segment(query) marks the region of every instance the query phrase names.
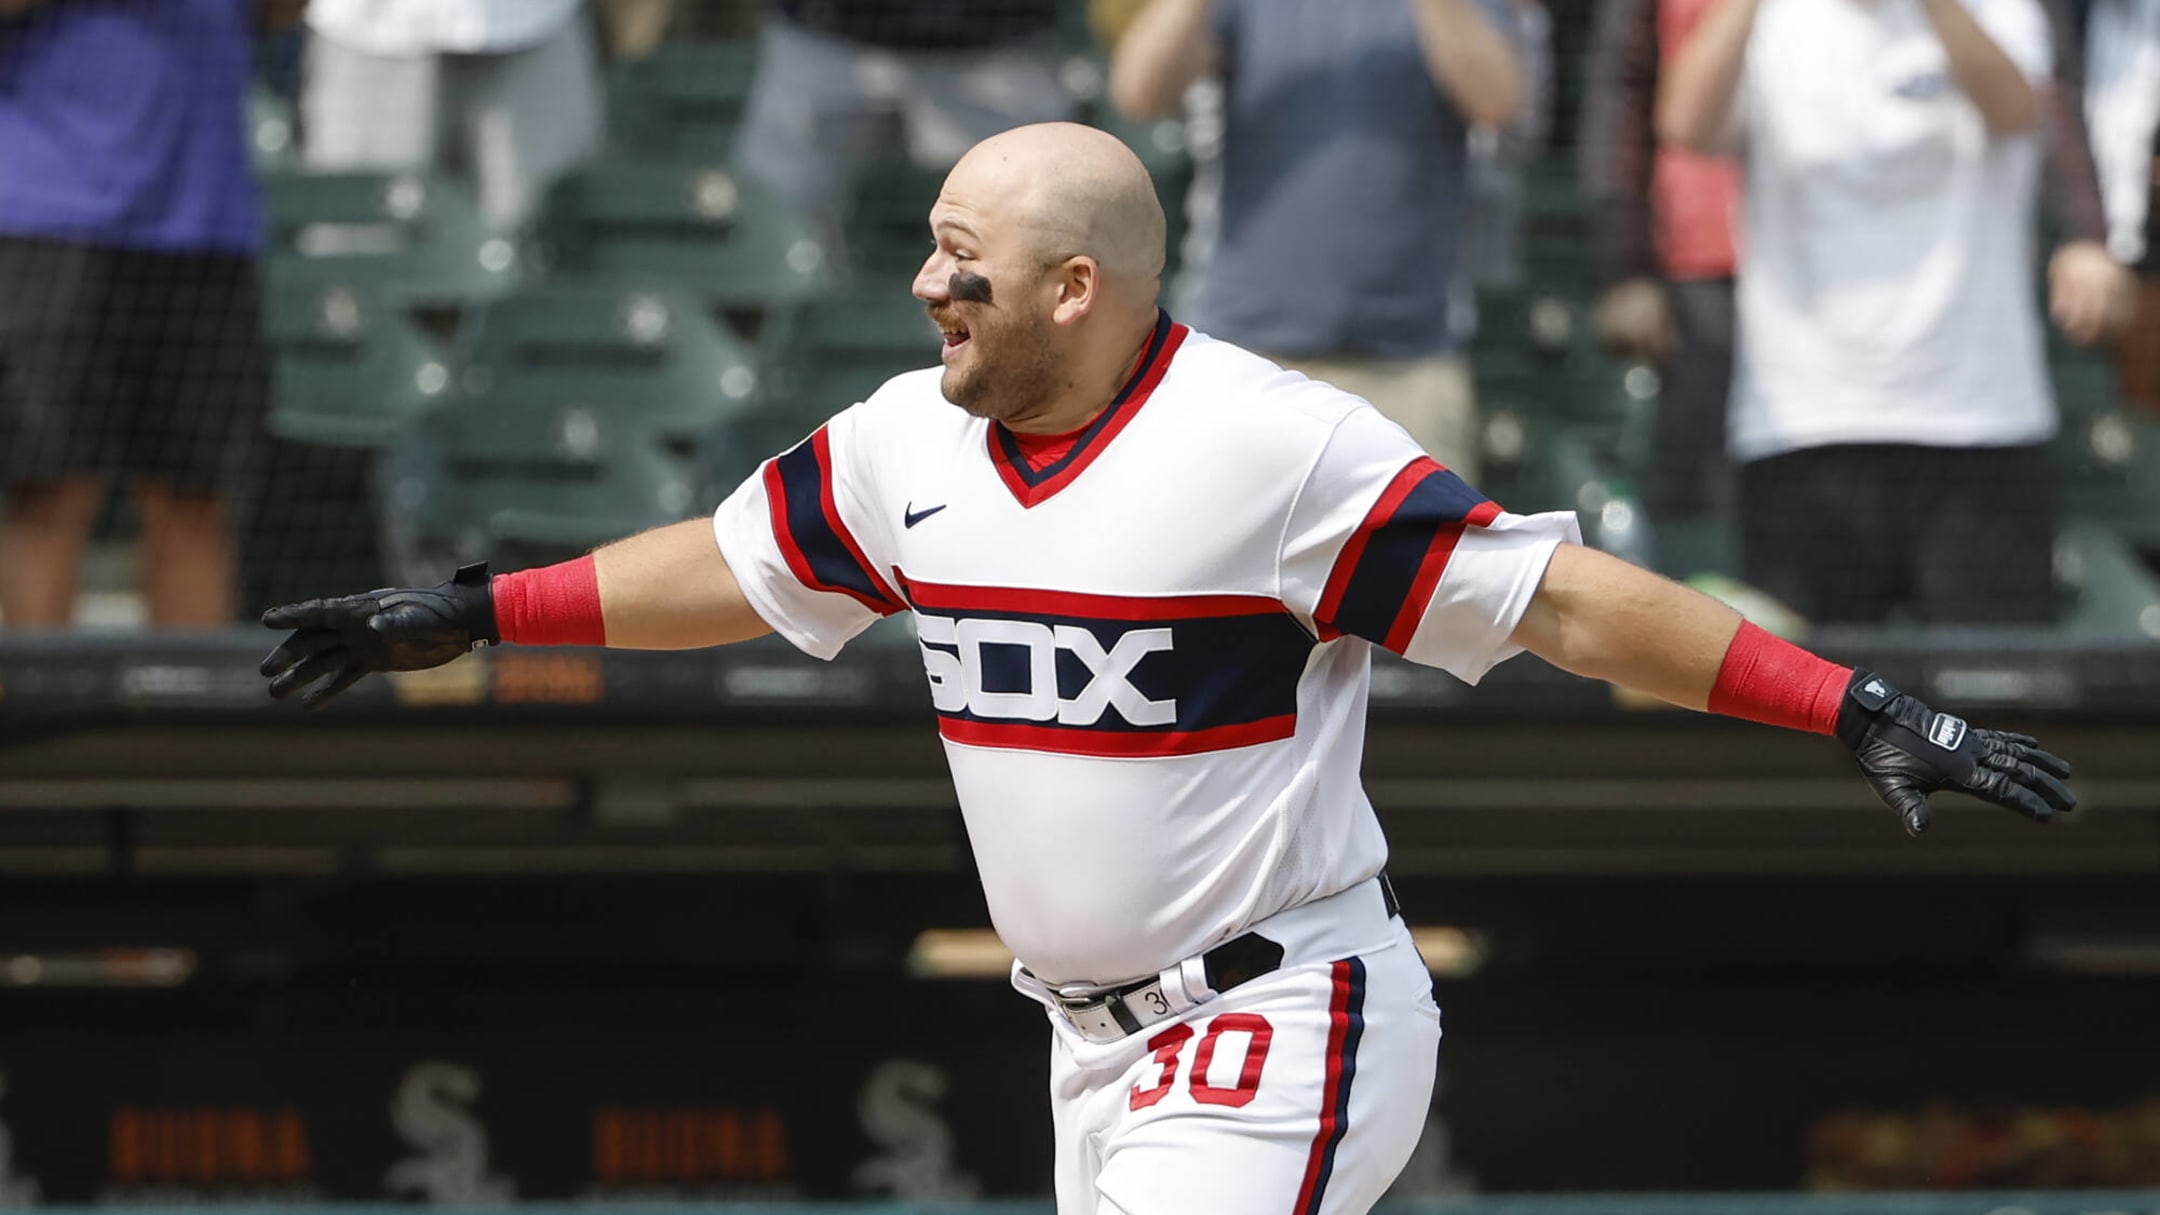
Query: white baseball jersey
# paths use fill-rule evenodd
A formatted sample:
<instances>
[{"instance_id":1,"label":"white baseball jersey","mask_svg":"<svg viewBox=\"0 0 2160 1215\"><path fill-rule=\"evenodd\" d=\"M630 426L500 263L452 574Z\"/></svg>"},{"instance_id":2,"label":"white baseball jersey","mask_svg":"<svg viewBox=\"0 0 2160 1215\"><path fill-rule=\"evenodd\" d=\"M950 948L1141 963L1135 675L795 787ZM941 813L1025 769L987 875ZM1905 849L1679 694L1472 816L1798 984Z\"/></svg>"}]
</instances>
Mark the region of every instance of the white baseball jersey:
<instances>
[{"instance_id":1,"label":"white baseball jersey","mask_svg":"<svg viewBox=\"0 0 2160 1215\"><path fill-rule=\"evenodd\" d=\"M1359 780L1372 644L1472 680L1515 651L1508 639L1560 541L1579 538L1572 514L1511 516L1425 456L1403 431L1360 400L1161 317L1133 378L1060 459L1033 470L1009 432L946 401L937 368L901 375L762 468L716 510L717 542L753 608L795 646L826 659L881 615L912 611L945 746L996 931L1028 969L1051 983L1116 983L1159 972L1284 909L1349 888L1383 868L1386 843Z\"/></svg>"}]
</instances>

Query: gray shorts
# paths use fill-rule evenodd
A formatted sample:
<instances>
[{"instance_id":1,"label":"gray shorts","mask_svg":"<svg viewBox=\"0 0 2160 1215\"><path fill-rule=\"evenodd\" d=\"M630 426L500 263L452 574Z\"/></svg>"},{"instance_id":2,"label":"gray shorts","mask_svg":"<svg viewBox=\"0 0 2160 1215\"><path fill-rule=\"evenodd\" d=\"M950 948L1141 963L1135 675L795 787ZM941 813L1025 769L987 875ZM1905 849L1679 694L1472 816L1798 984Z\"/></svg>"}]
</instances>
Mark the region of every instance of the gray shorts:
<instances>
[{"instance_id":1,"label":"gray shorts","mask_svg":"<svg viewBox=\"0 0 2160 1215\"><path fill-rule=\"evenodd\" d=\"M1071 118L1076 107L1059 74L1062 58L1053 39L1036 39L989 48L945 51L891 49L859 43L804 28L773 14L760 33L759 68L736 149L740 168L772 185L821 222L834 224L862 170L900 148L916 163L930 167L950 167L972 144L1013 126Z\"/></svg>"}]
</instances>

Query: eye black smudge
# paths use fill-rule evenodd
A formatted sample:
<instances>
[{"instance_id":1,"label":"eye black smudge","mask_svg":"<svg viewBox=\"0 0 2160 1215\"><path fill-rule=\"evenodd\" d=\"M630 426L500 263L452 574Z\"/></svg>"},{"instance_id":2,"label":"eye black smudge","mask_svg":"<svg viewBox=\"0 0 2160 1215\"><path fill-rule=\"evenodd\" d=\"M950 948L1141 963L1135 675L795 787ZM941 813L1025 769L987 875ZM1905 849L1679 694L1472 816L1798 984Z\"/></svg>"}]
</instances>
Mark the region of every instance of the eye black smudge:
<instances>
[{"instance_id":1,"label":"eye black smudge","mask_svg":"<svg viewBox=\"0 0 2160 1215\"><path fill-rule=\"evenodd\" d=\"M953 300L987 304L992 302L993 294L991 283L985 278L970 272L956 270L951 275L948 285L949 294Z\"/></svg>"}]
</instances>

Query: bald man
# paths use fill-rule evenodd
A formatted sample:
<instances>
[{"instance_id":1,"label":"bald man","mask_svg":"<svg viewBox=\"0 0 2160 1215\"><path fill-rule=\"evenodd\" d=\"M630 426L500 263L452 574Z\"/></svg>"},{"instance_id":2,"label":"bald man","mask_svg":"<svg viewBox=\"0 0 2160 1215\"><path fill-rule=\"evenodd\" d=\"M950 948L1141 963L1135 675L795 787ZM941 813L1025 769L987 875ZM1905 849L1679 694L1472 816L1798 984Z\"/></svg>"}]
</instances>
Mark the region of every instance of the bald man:
<instances>
[{"instance_id":1,"label":"bald man","mask_svg":"<svg viewBox=\"0 0 2160 1215\"><path fill-rule=\"evenodd\" d=\"M976 146L953 170L929 218L935 245L913 286L943 336L942 367L900 375L758 471L713 514L621 541L565 565L493 577L473 566L445 584L281 606L263 622L293 632L262 665L273 695L317 706L371 672L419 669L498 642L674 649L718 645L772 632L823 659L880 616L910 612L993 924L1016 957L1013 985L1043 1005L1050 1028L1057 1206L1062 1215L1182 1215L1195 1211L1361 1212L1377 1201L1411 1153L1430 1104L1440 1026L1431 986L1383 873L1387 844L1358 780L1372 645L1474 680L1522 648L1565 668L1687 705L1839 737L1912 832L1929 824L1928 793L1955 786L2044 822L2072 805L2066 765L2025 738L1967 727L1885 684L1766 636L1714 601L1579 545L1571 514L1510 515L1440 467L1365 402L1175 323L1156 306L1164 219L1141 162L1108 135L1076 126L1023 127Z\"/></svg>"}]
</instances>

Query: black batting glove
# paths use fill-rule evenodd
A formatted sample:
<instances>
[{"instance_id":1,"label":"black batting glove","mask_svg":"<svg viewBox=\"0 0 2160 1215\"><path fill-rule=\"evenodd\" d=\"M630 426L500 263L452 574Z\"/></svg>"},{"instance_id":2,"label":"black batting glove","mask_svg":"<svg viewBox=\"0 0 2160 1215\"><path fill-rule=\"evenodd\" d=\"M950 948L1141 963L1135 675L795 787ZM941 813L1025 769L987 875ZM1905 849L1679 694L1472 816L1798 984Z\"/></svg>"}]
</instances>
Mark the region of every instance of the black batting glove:
<instances>
[{"instance_id":1,"label":"black batting glove","mask_svg":"<svg viewBox=\"0 0 2160 1215\"><path fill-rule=\"evenodd\" d=\"M1933 818L1927 796L1943 788L1959 790L2044 823L2076 807L2076 797L2062 781L2072 773L2069 763L2043 749L2029 736L1972 728L1961 718L1933 711L1918 699L1900 692L1869 670L1856 669L1846 689L1836 729L1837 737L1853 750L1865 777L1885 803L1898 813L1910 835L1925 831Z\"/></svg>"},{"instance_id":2,"label":"black batting glove","mask_svg":"<svg viewBox=\"0 0 2160 1215\"><path fill-rule=\"evenodd\" d=\"M451 580L426 588L387 588L350 596L312 600L270 608L261 618L266 628L294 630L260 665L272 698L283 699L312 684L301 698L303 707L314 710L372 672L424 670L442 665L477 647L499 643L487 565L482 563L461 567Z\"/></svg>"}]
</instances>

